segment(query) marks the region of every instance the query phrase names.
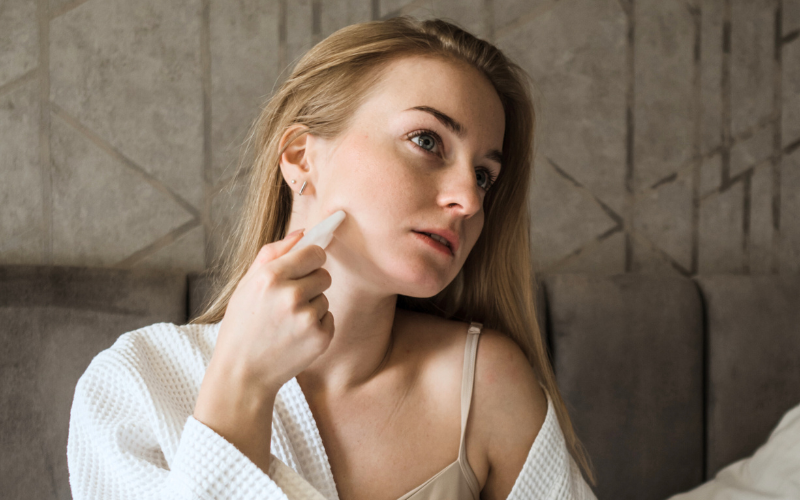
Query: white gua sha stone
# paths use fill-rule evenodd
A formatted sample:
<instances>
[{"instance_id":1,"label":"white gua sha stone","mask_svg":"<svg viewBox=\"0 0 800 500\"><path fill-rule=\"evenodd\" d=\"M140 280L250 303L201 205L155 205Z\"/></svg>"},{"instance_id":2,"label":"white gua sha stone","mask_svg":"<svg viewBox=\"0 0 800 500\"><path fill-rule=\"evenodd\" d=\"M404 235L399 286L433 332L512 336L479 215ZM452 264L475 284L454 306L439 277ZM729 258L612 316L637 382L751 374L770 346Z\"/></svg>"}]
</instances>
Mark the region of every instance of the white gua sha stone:
<instances>
[{"instance_id":1,"label":"white gua sha stone","mask_svg":"<svg viewBox=\"0 0 800 500\"><path fill-rule=\"evenodd\" d=\"M320 222L306 233L289 251L290 252L303 248L309 245L317 245L325 249L332 240L334 232L345 218L345 211L339 210Z\"/></svg>"}]
</instances>

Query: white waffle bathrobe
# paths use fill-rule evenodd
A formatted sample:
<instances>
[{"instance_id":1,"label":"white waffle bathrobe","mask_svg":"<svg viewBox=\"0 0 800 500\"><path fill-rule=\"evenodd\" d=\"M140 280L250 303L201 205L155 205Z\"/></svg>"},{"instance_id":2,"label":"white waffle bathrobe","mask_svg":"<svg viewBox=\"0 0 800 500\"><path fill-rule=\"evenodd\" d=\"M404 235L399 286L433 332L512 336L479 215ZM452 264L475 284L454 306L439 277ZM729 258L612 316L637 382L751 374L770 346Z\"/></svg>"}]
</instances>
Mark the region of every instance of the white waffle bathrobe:
<instances>
[{"instance_id":1,"label":"white waffle bathrobe","mask_svg":"<svg viewBox=\"0 0 800 500\"><path fill-rule=\"evenodd\" d=\"M67 451L71 487L74 500L96 500L283 499L339 499L326 454L315 422L297 381L293 379L281 388L275 402L271 447L273 458L268 476L235 447L192 416L203 378L215 345L219 325L179 325L159 323L122 335L113 346L95 357L77 384L71 413ZM552 404L549 400L546 418L509 497L514 500L531 499L595 499L567 450Z\"/></svg>"}]
</instances>

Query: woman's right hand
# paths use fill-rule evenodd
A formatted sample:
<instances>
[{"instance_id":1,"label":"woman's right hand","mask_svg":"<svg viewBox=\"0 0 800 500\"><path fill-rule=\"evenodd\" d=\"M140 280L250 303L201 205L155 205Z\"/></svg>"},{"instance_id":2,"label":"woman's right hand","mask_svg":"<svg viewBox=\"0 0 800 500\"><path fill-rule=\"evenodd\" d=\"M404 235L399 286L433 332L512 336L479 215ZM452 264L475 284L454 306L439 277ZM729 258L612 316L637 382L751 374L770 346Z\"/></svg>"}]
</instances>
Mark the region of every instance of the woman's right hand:
<instances>
[{"instance_id":1,"label":"woman's right hand","mask_svg":"<svg viewBox=\"0 0 800 500\"><path fill-rule=\"evenodd\" d=\"M331 275L322 267L327 257L319 245L310 245L291 253L286 254L302 238L302 231L262 247L248 270L239 282L229 301L219 329L216 345L202 383L194 411L194 418L212 429L237 447L264 471L268 471L272 412L275 398L281 386L306 368L328 348L334 332L333 316L328 310L328 300L322 292L331 286Z\"/></svg>"},{"instance_id":2,"label":"woman's right hand","mask_svg":"<svg viewBox=\"0 0 800 500\"><path fill-rule=\"evenodd\" d=\"M257 389L277 392L282 385L301 372L326 350L334 332L333 316L328 310L328 300L322 292L331 286L331 276L322 266L326 260L326 254L320 246L313 245L288 253L304 234L297 232L279 241L263 246L230 298L220 329L215 350L211 362L214 368L236 373Z\"/></svg>"}]
</instances>

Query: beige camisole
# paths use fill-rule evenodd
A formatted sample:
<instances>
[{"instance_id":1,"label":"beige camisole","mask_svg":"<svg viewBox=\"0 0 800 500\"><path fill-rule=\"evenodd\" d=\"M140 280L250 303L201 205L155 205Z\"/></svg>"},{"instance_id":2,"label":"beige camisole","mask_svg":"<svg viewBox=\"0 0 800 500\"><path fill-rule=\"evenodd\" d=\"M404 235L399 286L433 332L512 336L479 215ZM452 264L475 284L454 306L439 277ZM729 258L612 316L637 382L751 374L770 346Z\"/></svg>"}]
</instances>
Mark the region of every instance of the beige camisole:
<instances>
[{"instance_id":1,"label":"beige camisole","mask_svg":"<svg viewBox=\"0 0 800 500\"><path fill-rule=\"evenodd\" d=\"M474 381L476 355L479 337L482 327L481 323L471 322L467 337L462 377L461 396L461 434L458 459L422 484L402 496L399 500L478 500L480 492L479 483L467 459L465 443L466 425L471 403Z\"/></svg>"}]
</instances>

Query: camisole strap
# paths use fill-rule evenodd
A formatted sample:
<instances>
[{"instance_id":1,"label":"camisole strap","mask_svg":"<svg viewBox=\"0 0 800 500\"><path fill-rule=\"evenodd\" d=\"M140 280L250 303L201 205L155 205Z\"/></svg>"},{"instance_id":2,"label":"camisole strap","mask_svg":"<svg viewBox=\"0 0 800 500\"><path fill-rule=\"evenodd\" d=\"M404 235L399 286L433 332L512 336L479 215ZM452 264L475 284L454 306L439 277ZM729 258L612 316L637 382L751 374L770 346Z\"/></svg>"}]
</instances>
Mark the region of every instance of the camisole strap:
<instances>
[{"instance_id":1,"label":"camisole strap","mask_svg":"<svg viewBox=\"0 0 800 500\"><path fill-rule=\"evenodd\" d=\"M461 434L459 452L459 459L463 464L467 464L465 444L466 427L471 403L474 383L475 369L478 341L482 326L482 323L475 322L471 322L466 341L464 361L462 377L461 398Z\"/></svg>"}]
</instances>

